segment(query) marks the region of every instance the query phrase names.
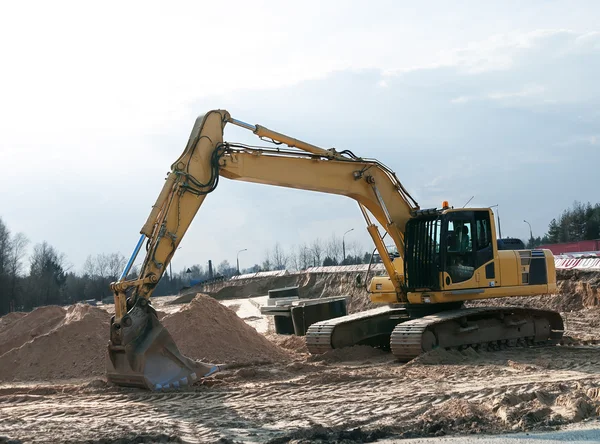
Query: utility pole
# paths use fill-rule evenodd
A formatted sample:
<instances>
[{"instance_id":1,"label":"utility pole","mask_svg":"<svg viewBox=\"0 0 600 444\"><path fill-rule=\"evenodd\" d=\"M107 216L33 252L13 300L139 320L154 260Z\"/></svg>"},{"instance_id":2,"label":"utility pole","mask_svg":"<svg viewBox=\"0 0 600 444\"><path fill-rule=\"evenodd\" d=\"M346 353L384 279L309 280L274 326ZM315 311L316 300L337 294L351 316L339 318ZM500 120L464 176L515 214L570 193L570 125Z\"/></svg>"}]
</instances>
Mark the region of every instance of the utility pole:
<instances>
[{"instance_id":1,"label":"utility pole","mask_svg":"<svg viewBox=\"0 0 600 444\"><path fill-rule=\"evenodd\" d=\"M345 239L344 239L346 234L354 230L353 228L344 233L343 238L343 261L341 262L344 262L346 258L345 249Z\"/></svg>"},{"instance_id":2,"label":"utility pole","mask_svg":"<svg viewBox=\"0 0 600 444\"><path fill-rule=\"evenodd\" d=\"M525 220L523 221L529 225L530 235L530 247L533 248L534 238L533 238L531 226L529 222Z\"/></svg>"},{"instance_id":3,"label":"utility pole","mask_svg":"<svg viewBox=\"0 0 600 444\"><path fill-rule=\"evenodd\" d=\"M172 281L172 261L169 261L169 279L171 283ZM181 246L176 249L178 250L182 248Z\"/></svg>"},{"instance_id":4,"label":"utility pole","mask_svg":"<svg viewBox=\"0 0 600 444\"><path fill-rule=\"evenodd\" d=\"M239 260L239 253L245 251L247 251L247 249L241 249L243 250L239 250L236 257L237 269L237 274L240 275Z\"/></svg>"}]
</instances>

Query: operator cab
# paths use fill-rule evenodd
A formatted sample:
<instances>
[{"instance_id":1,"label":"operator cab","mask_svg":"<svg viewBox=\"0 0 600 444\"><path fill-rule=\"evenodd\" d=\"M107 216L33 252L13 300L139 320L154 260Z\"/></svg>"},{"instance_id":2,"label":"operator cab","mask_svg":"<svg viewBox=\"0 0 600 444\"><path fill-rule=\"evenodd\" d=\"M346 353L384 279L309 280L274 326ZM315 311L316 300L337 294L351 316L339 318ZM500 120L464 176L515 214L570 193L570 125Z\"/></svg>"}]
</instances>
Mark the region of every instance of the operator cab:
<instances>
[{"instance_id":1,"label":"operator cab","mask_svg":"<svg viewBox=\"0 0 600 444\"><path fill-rule=\"evenodd\" d=\"M485 265L486 279L494 280L495 276L494 257L495 239L492 213L490 209L449 209L445 201L443 210L420 210L415 212L412 219L407 222L405 234L406 253L404 260L406 286L409 291L422 290L440 290L471 279L477 269Z\"/></svg>"}]
</instances>

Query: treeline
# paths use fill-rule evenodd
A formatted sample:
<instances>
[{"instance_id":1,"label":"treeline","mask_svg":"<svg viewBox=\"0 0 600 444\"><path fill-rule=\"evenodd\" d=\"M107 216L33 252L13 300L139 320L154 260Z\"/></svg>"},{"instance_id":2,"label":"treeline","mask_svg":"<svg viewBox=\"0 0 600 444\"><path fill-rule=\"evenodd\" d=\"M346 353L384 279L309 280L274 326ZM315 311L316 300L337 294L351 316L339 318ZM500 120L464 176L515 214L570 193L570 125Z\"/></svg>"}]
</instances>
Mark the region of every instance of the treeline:
<instances>
[{"instance_id":1,"label":"treeline","mask_svg":"<svg viewBox=\"0 0 600 444\"><path fill-rule=\"evenodd\" d=\"M25 234L19 232L12 234L0 217L0 315L13 311L28 311L38 306L52 304L63 305L85 300L103 300L112 296L109 285L118 279L126 263L126 258L120 253L89 255L80 274L73 272L64 255L46 242L35 244L29 257L27 253L30 242ZM332 235L328 240L316 239L312 242L296 245L286 250L278 242L271 248L264 251L262 261L251 266L240 267L240 274L277 270L301 271L314 266L346 265L366 263L372 260L370 251L365 252L357 241L344 242L337 235ZM527 242L529 248L543 244L600 239L600 203L595 204L575 202L571 208L564 210L558 218L552 219L545 235L531 239ZM184 288L211 278L208 267L197 264L173 274L170 267L161 279L154 292L156 296L175 294ZM238 274L237 265L225 260L214 266L212 276L230 277ZM128 277L137 277L139 270L134 267ZM380 262L376 254L372 263ZM245 260L242 254L240 262Z\"/></svg>"},{"instance_id":2,"label":"treeline","mask_svg":"<svg viewBox=\"0 0 600 444\"><path fill-rule=\"evenodd\" d=\"M240 266L239 274L245 274L266 271L286 270L291 271L301 271L310 267L319 266L352 265L370 263L372 252L361 253L362 248L358 242L354 241L343 243L339 237L332 235L328 240L316 239L311 243L307 243L291 246L287 251L277 241L272 248L264 250L261 262L247 267ZM185 283L189 285L210 279L208 267L197 264L173 276L173 284ZM238 274L237 265L233 266L227 259L214 265L213 276L231 277ZM373 258L372 263L382 262L376 253ZM240 255L240 263L243 263L243 255Z\"/></svg>"},{"instance_id":3,"label":"treeline","mask_svg":"<svg viewBox=\"0 0 600 444\"><path fill-rule=\"evenodd\" d=\"M345 242L334 234L328 240L316 239L310 244L304 243L292 246L286 253L278 241L273 248L265 251L263 260L261 265L256 264L253 268L260 268L260 271L289 269L297 271L316 266L348 265L368 263L370 259L371 253L367 252L362 252L362 248L359 243L355 241Z\"/></svg>"},{"instance_id":4,"label":"treeline","mask_svg":"<svg viewBox=\"0 0 600 444\"><path fill-rule=\"evenodd\" d=\"M38 306L47 305L65 305L86 300L103 300L111 297L110 284L118 279L126 263L126 258L119 253L89 255L83 265L81 273L73 272L64 254L45 241L33 246L32 253L28 256L29 239L22 233L12 233L0 217L0 316L12 311L28 311ZM348 242L344 245L338 237L332 236L328 241L317 239L310 244L302 244L285 251L279 243L264 252L262 263L242 268L239 273L278 270L302 270L312 266L364 263L370 261L370 253L360 254L360 246L355 242ZM158 296L178 293L181 289L210 278L208 267L198 264L172 274L170 266L152 294ZM233 266L226 260L214 266L213 276L230 277L238 273L237 266ZM133 266L127 278L137 277L139 269ZM347 254L343 257L344 246Z\"/></svg>"},{"instance_id":5,"label":"treeline","mask_svg":"<svg viewBox=\"0 0 600 444\"><path fill-rule=\"evenodd\" d=\"M600 238L600 203L596 203L593 207L589 202L585 205L579 202L575 202L571 209L564 210L558 219L552 219L548 228L547 239L550 243L569 242L573 242L585 240L592 240Z\"/></svg>"},{"instance_id":6,"label":"treeline","mask_svg":"<svg viewBox=\"0 0 600 444\"><path fill-rule=\"evenodd\" d=\"M571 208L564 210L558 218L553 218L549 224L547 233L543 236L534 237L534 239L529 241L528 247L548 244L600 239L600 202L593 205L589 202L585 204L575 201Z\"/></svg>"},{"instance_id":7,"label":"treeline","mask_svg":"<svg viewBox=\"0 0 600 444\"><path fill-rule=\"evenodd\" d=\"M109 283L118 276L126 260L119 254L90 256L86 261L83 274L79 275L70 270L65 255L46 242L35 244L27 264L27 251L30 241L23 233L12 233L0 217L0 315L13 311L28 311L38 306L55 304L64 305L88 299L101 299L110 295Z\"/></svg>"}]
</instances>

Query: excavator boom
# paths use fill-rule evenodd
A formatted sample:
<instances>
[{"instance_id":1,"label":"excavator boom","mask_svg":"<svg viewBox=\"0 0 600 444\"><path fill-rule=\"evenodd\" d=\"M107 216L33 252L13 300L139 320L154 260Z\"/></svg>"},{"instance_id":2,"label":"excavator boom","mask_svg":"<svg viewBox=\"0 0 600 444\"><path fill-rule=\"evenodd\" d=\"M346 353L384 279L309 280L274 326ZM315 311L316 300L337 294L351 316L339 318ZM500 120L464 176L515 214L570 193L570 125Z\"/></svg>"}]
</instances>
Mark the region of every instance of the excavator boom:
<instances>
[{"instance_id":1,"label":"excavator boom","mask_svg":"<svg viewBox=\"0 0 600 444\"><path fill-rule=\"evenodd\" d=\"M219 370L221 366L194 361L182 355L169 334L159 322L149 300L153 290L166 269L184 235L207 195L216 189L220 176L232 179L344 195L357 201L367 223L367 228L379 250L399 302L407 301L402 290L402 278L388 254L376 225L371 222L369 212L386 231L400 252L404 249L402 229L418 206L391 170L376 160L362 159L347 151L338 152L334 149L324 149L258 125L251 125L232 118L226 110L215 110L197 118L185 149L179 158L174 162L156 201L140 232L141 236L128 263L119 280L111 284L115 302L115 315L111 320L107 377L110 381L120 385L143 387L151 389L182 385ZM227 122L248 129L259 137L281 145L288 145L288 149L257 148L223 141L223 131ZM145 240L146 254L138 278L128 278L131 267Z\"/></svg>"}]
</instances>

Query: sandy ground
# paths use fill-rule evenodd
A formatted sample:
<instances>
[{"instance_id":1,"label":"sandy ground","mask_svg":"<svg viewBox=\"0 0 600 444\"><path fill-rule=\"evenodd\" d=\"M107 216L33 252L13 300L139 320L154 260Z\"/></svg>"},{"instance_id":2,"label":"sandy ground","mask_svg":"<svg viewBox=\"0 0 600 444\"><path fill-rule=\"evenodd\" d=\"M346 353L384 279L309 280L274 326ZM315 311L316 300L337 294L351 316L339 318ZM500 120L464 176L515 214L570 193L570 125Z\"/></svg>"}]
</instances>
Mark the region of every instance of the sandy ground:
<instances>
[{"instance_id":1,"label":"sandy ground","mask_svg":"<svg viewBox=\"0 0 600 444\"><path fill-rule=\"evenodd\" d=\"M495 433L528 430L552 430L558 426L596 416L600 401L600 349L592 347L555 347L551 349L521 350L437 357L447 364L395 363L388 354L371 352L371 359L364 352L361 361L347 361L340 355L317 359L301 356L290 364L243 368L225 372L206 379L201 384L182 391L160 393L110 387L102 379L39 384L12 383L0 385L0 429L3 435L27 442L53 442L58 437L64 442L122 442L115 440L125 438L134 442L145 436L160 442L161 438L171 437L172 442L217 442L220 438L245 442L286 442L305 439L344 440L362 442L385 438L408 438L454 434Z\"/></svg>"},{"instance_id":2,"label":"sandy ground","mask_svg":"<svg viewBox=\"0 0 600 444\"><path fill-rule=\"evenodd\" d=\"M285 362L227 370L202 380L196 385L179 391L151 392L109 386L102 377L81 375L81 379L41 382L0 382L0 437L0 444L10 438L28 442L117 443L140 442L371 442L383 440L417 439L450 435L471 436L508 433L516 439L519 432L554 431L567 425L597 418L600 411L600 346L595 345L599 339L600 309L595 307L565 312L567 334L575 345L546 348L510 349L491 352L464 351L460 352L436 351L405 364L396 362L389 353L364 347L336 351L320 356L309 356L300 337L275 335L269 322L260 316L256 299L228 299L222 302L278 346L287 349L291 358ZM165 315L179 312L186 305L168 305L174 299L156 298L154 304Z\"/></svg>"}]
</instances>

